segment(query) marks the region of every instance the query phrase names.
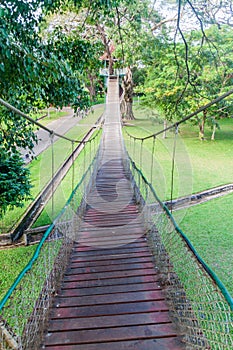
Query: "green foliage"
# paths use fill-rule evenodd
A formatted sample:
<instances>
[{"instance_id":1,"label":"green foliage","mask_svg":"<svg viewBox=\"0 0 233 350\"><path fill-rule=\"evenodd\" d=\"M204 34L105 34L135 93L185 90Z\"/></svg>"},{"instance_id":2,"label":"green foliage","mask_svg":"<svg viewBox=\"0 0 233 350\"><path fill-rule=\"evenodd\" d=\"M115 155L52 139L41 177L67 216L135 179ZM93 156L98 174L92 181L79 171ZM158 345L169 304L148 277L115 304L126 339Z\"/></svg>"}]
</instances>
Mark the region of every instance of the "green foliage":
<instances>
[{"instance_id":1,"label":"green foliage","mask_svg":"<svg viewBox=\"0 0 233 350\"><path fill-rule=\"evenodd\" d=\"M40 25L44 19L44 15L53 12L59 8L63 9L75 3L72 1L48 0L41 2L40 0L28 1L15 0L15 1L8 0L0 4L0 97L26 113L32 112L33 107L54 105L61 107L74 104L83 107L88 104L88 98L82 82L82 74L89 62L95 54L95 50L90 43L77 37L70 38L57 31L54 37L44 41L39 32ZM18 179L20 185L16 188L14 182L6 181L5 186L9 192L8 196L2 194L1 203L4 212L7 206L15 206L28 195L29 188L26 179L29 173L23 168L23 164L20 160L20 148L27 148L32 149L35 141L34 128L23 118L0 107L0 142L4 155L4 162L9 158L11 173L12 178ZM0 174L3 187L4 172ZM17 166L13 167L12 156ZM75 1L79 7L82 1Z\"/></svg>"},{"instance_id":2,"label":"green foliage","mask_svg":"<svg viewBox=\"0 0 233 350\"><path fill-rule=\"evenodd\" d=\"M193 112L201 106L207 103L226 91L232 88L233 84L232 74L233 58L231 47L229 45L233 37L233 32L231 28L224 27L220 30L216 26L212 26L206 32L207 39L202 42L202 33L197 31L191 32L187 41L188 49L180 43L176 43L175 56L174 53L174 44L168 41L160 44L163 48L158 53L155 49L153 64L148 67L147 72L147 79L144 88L146 95L144 101L146 105L153 105L160 109L167 119L172 120L177 120ZM232 106L232 97L230 97L217 105L210 108L207 113L207 121L212 126L215 119L220 117L232 115L233 111ZM203 120L201 116L197 122L201 124Z\"/></svg>"},{"instance_id":3,"label":"green foliage","mask_svg":"<svg viewBox=\"0 0 233 350\"><path fill-rule=\"evenodd\" d=\"M23 167L23 162L18 153L8 153L0 146L0 208L0 218L5 213L7 208L17 207L21 207L24 200L30 198L30 190L31 186L28 177L29 173L28 169Z\"/></svg>"},{"instance_id":4,"label":"green foliage","mask_svg":"<svg viewBox=\"0 0 233 350\"><path fill-rule=\"evenodd\" d=\"M146 69L144 68L140 68L139 70L139 68L135 66L132 70L133 78L133 82L135 87L137 87L141 85L144 85L146 78Z\"/></svg>"}]
</instances>

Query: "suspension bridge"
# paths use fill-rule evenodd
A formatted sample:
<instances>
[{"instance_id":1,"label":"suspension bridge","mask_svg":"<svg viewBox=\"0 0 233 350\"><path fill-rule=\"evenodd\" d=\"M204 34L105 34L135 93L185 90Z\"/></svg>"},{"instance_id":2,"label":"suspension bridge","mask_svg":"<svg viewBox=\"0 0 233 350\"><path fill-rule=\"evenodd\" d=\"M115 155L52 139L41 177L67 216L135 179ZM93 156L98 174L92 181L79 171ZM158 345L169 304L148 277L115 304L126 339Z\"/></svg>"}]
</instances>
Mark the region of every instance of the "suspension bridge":
<instances>
[{"instance_id":1,"label":"suspension bridge","mask_svg":"<svg viewBox=\"0 0 233 350\"><path fill-rule=\"evenodd\" d=\"M0 304L1 315L0 322L0 349L16 349L25 350L38 349L63 350L84 349L91 350L118 349L174 350L185 349L233 349L233 304L231 296L218 278L197 253L185 234L180 230L166 206L160 200L151 184L138 166L129 155L123 140L119 106L119 83L117 77L109 77L105 116L101 142L91 149L91 153L96 155L85 161L85 173L75 187L69 200L64 208L55 219L42 238L31 260L18 277Z\"/></svg>"}]
</instances>

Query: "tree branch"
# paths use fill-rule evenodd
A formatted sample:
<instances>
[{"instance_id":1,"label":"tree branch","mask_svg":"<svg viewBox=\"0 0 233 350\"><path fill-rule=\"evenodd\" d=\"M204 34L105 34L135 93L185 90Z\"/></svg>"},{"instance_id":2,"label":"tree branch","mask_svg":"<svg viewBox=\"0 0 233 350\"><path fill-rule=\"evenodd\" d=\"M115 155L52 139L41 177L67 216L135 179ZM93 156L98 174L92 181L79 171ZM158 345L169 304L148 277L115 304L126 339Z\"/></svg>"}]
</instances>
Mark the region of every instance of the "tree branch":
<instances>
[{"instance_id":1,"label":"tree branch","mask_svg":"<svg viewBox=\"0 0 233 350\"><path fill-rule=\"evenodd\" d=\"M162 26L164 24L170 22L177 21L177 17L173 17L175 18L171 18L162 20L158 23L154 25L151 29L152 32L156 30Z\"/></svg>"},{"instance_id":2,"label":"tree branch","mask_svg":"<svg viewBox=\"0 0 233 350\"><path fill-rule=\"evenodd\" d=\"M121 43L121 47L122 53L123 62L125 61L124 48L122 35L121 31L120 18L118 7L116 7L117 17L117 23L119 35Z\"/></svg>"}]
</instances>

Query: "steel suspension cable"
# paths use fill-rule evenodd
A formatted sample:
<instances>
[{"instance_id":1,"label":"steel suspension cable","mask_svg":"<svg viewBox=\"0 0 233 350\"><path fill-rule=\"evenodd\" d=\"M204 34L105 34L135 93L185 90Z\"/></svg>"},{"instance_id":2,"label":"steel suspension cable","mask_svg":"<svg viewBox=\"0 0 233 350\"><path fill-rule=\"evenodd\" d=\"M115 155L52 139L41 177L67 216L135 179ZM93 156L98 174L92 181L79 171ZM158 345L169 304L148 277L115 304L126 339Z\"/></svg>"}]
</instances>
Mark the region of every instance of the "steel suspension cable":
<instances>
[{"instance_id":1,"label":"steel suspension cable","mask_svg":"<svg viewBox=\"0 0 233 350\"><path fill-rule=\"evenodd\" d=\"M74 159L74 142L72 142L72 193L74 190L74 182L75 174Z\"/></svg>"},{"instance_id":2,"label":"steel suspension cable","mask_svg":"<svg viewBox=\"0 0 233 350\"><path fill-rule=\"evenodd\" d=\"M85 173L86 167L86 152L85 141L83 144L83 167Z\"/></svg>"},{"instance_id":3,"label":"steel suspension cable","mask_svg":"<svg viewBox=\"0 0 233 350\"><path fill-rule=\"evenodd\" d=\"M42 124L32 118L20 110L16 108L7 102L0 98L0 104L1 104L9 110L23 117L27 120L33 124L37 125L39 128L43 129L48 132L48 133L71 142L77 143L81 143L83 142L82 140L78 140L72 139L56 132L53 130L48 128Z\"/></svg>"},{"instance_id":4,"label":"steel suspension cable","mask_svg":"<svg viewBox=\"0 0 233 350\"><path fill-rule=\"evenodd\" d=\"M51 197L52 203L52 223L54 219L54 183L55 167L54 150L54 134L52 133L50 134L51 150L51 164L52 180L52 199Z\"/></svg>"},{"instance_id":5,"label":"steel suspension cable","mask_svg":"<svg viewBox=\"0 0 233 350\"><path fill-rule=\"evenodd\" d=\"M89 156L89 163L91 163L92 151L92 140L89 145L90 145Z\"/></svg>"},{"instance_id":6,"label":"steel suspension cable","mask_svg":"<svg viewBox=\"0 0 233 350\"><path fill-rule=\"evenodd\" d=\"M142 169L142 155L143 151L142 153L143 149L143 141L145 140L141 140L140 154L140 164L139 162L140 166L140 169Z\"/></svg>"},{"instance_id":7,"label":"steel suspension cable","mask_svg":"<svg viewBox=\"0 0 233 350\"><path fill-rule=\"evenodd\" d=\"M133 146L133 159L135 159L135 150L136 144L136 140L137 139L133 138L134 143Z\"/></svg>"},{"instance_id":8,"label":"steel suspension cable","mask_svg":"<svg viewBox=\"0 0 233 350\"><path fill-rule=\"evenodd\" d=\"M129 145L130 150L132 150L132 136L131 138L130 136Z\"/></svg>"},{"instance_id":9,"label":"steel suspension cable","mask_svg":"<svg viewBox=\"0 0 233 350\"><path fill-rule=\"evenodd\" d=\"M179 128L178 125L177 125L175 129L174 141L173 148L172 162L171 177L171 191L170 195L171 207L171 214L173 210L173 199L174 183L174 178L175 162L176 149L177 141L177 137Z\"/></svg>"},{"instance_id":10,"label":"steel suspension cable","mask_svg":"<svg viewBox=\"0 0 233 350\"><path fill-rule=\"evenodd\" d=\"M151 171L150 181L152 185L153 177L153 173L154 159L155 145L156 137L153 138L152 150L151 155L152 153L151 160L151 170L150 173Z\"/></svg>"}]
</instances>

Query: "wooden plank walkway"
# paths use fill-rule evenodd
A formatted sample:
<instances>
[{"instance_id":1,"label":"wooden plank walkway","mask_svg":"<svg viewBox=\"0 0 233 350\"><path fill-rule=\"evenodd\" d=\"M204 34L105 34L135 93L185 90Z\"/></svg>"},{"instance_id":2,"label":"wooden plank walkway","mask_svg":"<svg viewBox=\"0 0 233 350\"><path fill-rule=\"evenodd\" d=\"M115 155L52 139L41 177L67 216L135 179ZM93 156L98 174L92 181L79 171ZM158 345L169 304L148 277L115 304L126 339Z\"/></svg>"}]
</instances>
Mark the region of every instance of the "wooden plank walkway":
<instances>
[{"instance_id":1,"label":"wooden plank walkway","mask_svg":"<svg viewBox=\"0 0 233 350\"><path fill-rule=\"evenodd\" d=\"M127 350L160 350L167 349L177 350L184 349L181 338L169 315L169 309L154 266L152 256L144 232L143 222L138 208L135 204L131 187L123 166L123 149L120 141L121 135L120 123L112 127L110 117L115 122L120 114L112 104L113 113L108 113L107 125L105 129L101 165L96 177L96 184L87 197L88 206L79 233L78 241L74 245L70 260L60 290L55 298L42 348L50 350ZM109 96L114 103L117 89L116 82L112 81L109 85ZM113 136L115 140L113 153L113 144L110 149L106 145L111 141Z\"/></svg>"}]
</instances>

